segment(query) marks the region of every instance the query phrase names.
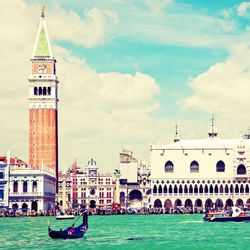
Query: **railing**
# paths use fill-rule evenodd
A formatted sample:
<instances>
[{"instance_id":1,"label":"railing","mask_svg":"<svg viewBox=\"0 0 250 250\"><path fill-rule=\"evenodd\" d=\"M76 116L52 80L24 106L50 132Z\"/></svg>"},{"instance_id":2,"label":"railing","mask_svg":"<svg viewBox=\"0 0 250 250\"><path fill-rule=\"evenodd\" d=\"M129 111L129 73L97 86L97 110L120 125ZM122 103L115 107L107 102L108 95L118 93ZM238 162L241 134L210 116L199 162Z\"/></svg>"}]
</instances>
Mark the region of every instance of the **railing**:
<instances>
[{"instance_id":1,"label":"railing","mask_svg":"<svg viewBox=\"0 0 250 250\"><path fill-rule=\"evenodd\" d=\"M41 196L44 194L41 192L12 192L8 194L10 195L8 196Z\"/></svg>"}]
</instances>

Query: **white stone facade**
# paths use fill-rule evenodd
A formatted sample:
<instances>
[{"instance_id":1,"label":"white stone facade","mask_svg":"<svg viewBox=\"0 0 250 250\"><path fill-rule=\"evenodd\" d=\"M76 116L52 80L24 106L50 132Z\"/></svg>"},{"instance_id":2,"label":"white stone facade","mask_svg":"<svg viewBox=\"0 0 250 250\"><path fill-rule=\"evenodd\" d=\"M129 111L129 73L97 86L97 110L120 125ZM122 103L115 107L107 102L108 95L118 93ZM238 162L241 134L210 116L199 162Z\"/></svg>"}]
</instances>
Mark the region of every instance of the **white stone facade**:
<instances>
[{"instance_id":1,"label":"white stone facade","mask_svg":"<svg viewBox=\"0 0 250 250\"><path fill-rule=\"evenodd\" d=\"M20 165L13 164L10 169L9 184L9 207L13 209L32 210L37 212L51 209L55 208L55 196L56 190L55 191L56 184L55 186L56 179L52 172L48 169L44 167L41 169L32 169L28 168L26 164Z\"/></svg>"},{"instance_id":2,"label":"white stone facade","mask_svg":"<svg viewBox=\"0 0 250 250\"><path fill-rule=\"evenodd\" d=\"M166 145L155 145L151 146L151 188L150 207L164 208L168 210L182 206L194 209L228 206L235 205L244 206L250 206L250 140L246 138L231 140L218 139L216 135L204 140L182 140Z\"/></svg>"}]
</instances>

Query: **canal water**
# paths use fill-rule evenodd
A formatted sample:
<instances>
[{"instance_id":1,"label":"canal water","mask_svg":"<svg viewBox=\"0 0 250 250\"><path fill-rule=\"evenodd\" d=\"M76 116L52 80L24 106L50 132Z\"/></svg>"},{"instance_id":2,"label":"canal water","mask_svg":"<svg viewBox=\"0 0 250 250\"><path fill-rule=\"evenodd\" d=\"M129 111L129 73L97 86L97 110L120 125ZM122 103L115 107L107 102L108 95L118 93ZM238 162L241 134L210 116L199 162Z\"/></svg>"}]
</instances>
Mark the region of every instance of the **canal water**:
<instances>
[{"instance_id":1,"label":"canal water","mask_svg":"<svg viewBox=\"0 0 250 250\"><path fill-rule=\"evenodd\" d=\"M126 249L130 250L135 249L149 250L180 249L210 249L250 249L250 223L235 223L231 222L225 223L208 223L202 221L202 215L194 214L196 215L123 215L101 216L89 216L89 229L86 233L83 239L67 240L54 240L49 238L47 234L47 227L49 219L52 228L57 229L64 228L72 224L73 220L56 221L54 217L30 217L8 218L0 218L0 249L78 249L108 250L117 249L122 250Z\"/></svg>"}]
</instances>

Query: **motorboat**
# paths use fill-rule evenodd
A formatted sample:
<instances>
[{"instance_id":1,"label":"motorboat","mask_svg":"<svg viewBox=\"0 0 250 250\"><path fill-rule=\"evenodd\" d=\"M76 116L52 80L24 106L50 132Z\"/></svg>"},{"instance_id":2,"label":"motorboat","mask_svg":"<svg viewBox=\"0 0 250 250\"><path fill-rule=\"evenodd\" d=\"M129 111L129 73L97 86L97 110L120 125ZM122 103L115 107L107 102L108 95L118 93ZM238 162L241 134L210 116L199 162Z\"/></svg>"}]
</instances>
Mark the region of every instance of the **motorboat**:
<instances>
[{"instance_id":1,"label":"motorboat","mask_svg":"<svg viewBox=\"0 0 250 250\"><path fill-rule=\"evenodd\" d=\"M204 221L211 222L250 222L250 212L243 211L241 208L234 206L233 206L230 211L222 212L207 212L203 218Z\"/></svg>"}]
</instances>

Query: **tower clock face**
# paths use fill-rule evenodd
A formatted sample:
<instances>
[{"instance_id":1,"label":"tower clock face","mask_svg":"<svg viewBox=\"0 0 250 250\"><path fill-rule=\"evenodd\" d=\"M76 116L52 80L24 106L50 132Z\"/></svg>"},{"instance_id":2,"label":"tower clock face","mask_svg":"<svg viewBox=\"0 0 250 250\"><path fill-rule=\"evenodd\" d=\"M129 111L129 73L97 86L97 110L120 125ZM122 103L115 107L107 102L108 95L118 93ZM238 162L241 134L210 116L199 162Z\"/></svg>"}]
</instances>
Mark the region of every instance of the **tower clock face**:
<instances>
[{"instance_id":1,"label":"tower clock face","mask_svg":"<svg viewBox=\"0 0 250 250\"><path fill-rule=\"evenodd\" d=\"M46 65L44 64L40 65L39 64L38 69L39 73L46 73L47 69Z\"/></svg>"}]
</instances>

